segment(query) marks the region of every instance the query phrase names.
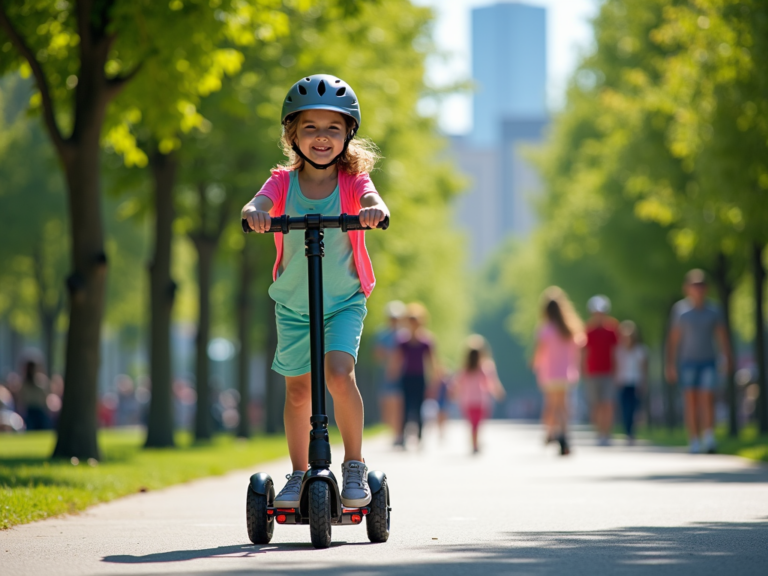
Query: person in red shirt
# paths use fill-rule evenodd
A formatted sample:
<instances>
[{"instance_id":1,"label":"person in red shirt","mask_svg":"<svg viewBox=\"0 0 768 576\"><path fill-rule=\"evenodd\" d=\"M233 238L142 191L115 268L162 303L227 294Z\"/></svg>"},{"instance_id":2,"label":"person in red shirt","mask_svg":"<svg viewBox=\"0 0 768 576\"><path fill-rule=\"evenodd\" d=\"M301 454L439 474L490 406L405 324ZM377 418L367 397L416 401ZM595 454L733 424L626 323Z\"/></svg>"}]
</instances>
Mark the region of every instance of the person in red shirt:
<instances>
[{"instance_id":1,"label":"person in red shirt","mask_svg":"<svg viewBox=\"0 0 768 576\"><path fill-rule=\"evenodd\" d=\"M618 342L617 330L618 326L617 320L609 316L610 310L610 301L605 295L595 295L588 302L588 309L591 314L586 327L586 342L582 359L582 370L593 423L598 435L599 445L608 445L614 420L614 400L615 394L614 371L614 350Z\"/></svg>"}]
</instances>

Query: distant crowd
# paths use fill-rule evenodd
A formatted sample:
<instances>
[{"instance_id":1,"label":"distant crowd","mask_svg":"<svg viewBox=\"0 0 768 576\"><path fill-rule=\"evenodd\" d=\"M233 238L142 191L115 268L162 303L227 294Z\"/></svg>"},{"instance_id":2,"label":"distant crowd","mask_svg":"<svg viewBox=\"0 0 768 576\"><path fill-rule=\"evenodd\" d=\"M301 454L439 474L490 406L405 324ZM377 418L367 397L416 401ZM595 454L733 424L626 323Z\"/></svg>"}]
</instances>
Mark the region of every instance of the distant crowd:
<instances>
[{"instance_id":1,"label":"distant crowd","mask_svg":"<svg viewBox=\"0 0 768 576\"><path fill-rule=\"evenodd\" d=\"M634 444L638 409L643 398L647 397L649 351L643 343L636 323L631 320L620 321L611 315L611 301L606 295L596 294L586 303L590 315L584 322L578 315L568 296L560 287L551 286L542 293L540 319L531 366L543 397L542 422L545 429L545 443L558 443L560 455L568 455L572 449L568 430L573 392L578 383L582 383L598 445L605 446L611 443L617 408L627 444ZM465 353L455 374L451 374L438 362L433 335L427 330L428 312L421 304L392 301L386 307L387 324L376 336L375 354L378 365L379 406L382 419L392 429L395 447L404 447L410 423L416 443L421 441L424 417L435 416L440 430L447 417L449 403L454 402L470 425L473 452L479 451L478 432L481 422L490 415L493 403L504 395L488 345L481 335L472 335L467 340ZM708 288L705 273L697 268L686 275L683 285L684 297L672 309L665 358L665 375L669 384L679 384L683 392L686 425L692 453L716 451L714 431L714 394L717 381L717 360L723 356L730 370L733 366L727 332L717 305L707 299Z\"/></svg>"},{"instance_id":2,"label":"distant crowd","mask_svg":"<svg viewBox=\"0 0 768 576\"><path fill-rule=\"evenodd\" d=\"M629 320L620 322L610 315L611 303L607 296L597 295L588 300L589 317L584 325L564 291L557 287L549 287L542 296L542 322L537 334L533 368L544 397L543 423L546 429L546 442L559 442L561 455L570 454L567 425L569 420L569 392L581 378L584 384L592 421L600 445L609 445L614 423L614 406L619 405L624 429L628 443L634 443L635 417L639 401L647 389L648 373L648 349L642 344L636 324ZM691 453L716 452L714 432L714 393L717 381L718 349L731 371L733 364L728 336L719 308L707 299L708 288L705 273L696 268L686 275L683 287L685 298L676 303L672 310L665 354L665 374L669 384L679 383L683 391L686 424Z\"/></svg>"}]
</instances>

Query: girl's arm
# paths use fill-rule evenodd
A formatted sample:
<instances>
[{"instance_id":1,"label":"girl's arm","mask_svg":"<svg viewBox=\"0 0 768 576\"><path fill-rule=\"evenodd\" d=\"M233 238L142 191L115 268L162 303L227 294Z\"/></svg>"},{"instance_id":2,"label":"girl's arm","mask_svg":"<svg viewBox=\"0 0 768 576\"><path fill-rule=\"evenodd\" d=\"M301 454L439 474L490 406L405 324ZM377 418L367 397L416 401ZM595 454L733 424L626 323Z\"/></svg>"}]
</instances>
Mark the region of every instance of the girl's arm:
<instances>
[{"instance_id":1,"label":"girl's arm","mask_svg":"<svg viewBox=\"0 0 768 576\"><path fill-rule=\"evenodd\" d=\"M362 208L359 212L359 216L361 224L370 228L374 228L390 214L388 208L378 193L367 193L360 200Z\"/></svg>"},{"instance_id":2,"label":"girl's arm","mask_svg":"<svg viewBox=\"0 0 768 576\"><path fill-rule=\"evenodd\" d=\"M247 220L250 227L256 232L263 233L269 231L271 223L271 217L269 213L273 206L273 201L264 195L257 195L248 203L243 208L241 214L243 219Z\"/></svg>"},{"instance_id":3,"label":"girl's arm","mask_svg":"<svg viewBox=\"0 0 768 576\"><path fill-rule=\"evenodd\" d=\"M486 370L490 390L489 391L496 401L500 400L504 398L506 394L505 390L499 379L495 364L493 361L489 361Z\"/></svg>"}]
</instances>

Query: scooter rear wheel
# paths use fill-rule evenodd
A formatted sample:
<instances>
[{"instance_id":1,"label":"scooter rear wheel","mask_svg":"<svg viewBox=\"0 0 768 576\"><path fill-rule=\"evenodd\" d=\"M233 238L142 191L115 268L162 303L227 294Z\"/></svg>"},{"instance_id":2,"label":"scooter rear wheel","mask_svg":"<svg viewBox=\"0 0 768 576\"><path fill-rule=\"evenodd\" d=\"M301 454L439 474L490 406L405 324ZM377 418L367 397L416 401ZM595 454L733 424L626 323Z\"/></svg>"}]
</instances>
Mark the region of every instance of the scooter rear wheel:
<instances>
[{"instance_id":1,"label":"scooter rear wheel","mask_svg":"<svg viewBox=\"0 0 768 576\"><path fill-rule=\"evenodd\" d=\"M252 543L257 544L268 544L271 540L273 535L275 522L273 517L267 514L267 509L269 505L273 503L275 497L274 488L270 486L269 492L267 496L254 492L249 486L247 497L246 512L248 536Z\"/></svg>"},{"instance_id":2,"label":"scooter rear wheel","mask_svg":"<svg viewBox=\"0 0 768 576\"><path fill-rule=\"evenodd\" d=\"M376 543L387 542L390 531L390 511L388 503L388 487L386 477L382 483L380 489L372 495L370 506L370 512L366 518L366 527L369 540Z\"/></svg>"},{"instance_id":3,"label":"scooter rear wheel","mask_svg":"<svg viewBox=\"0 0 768 576\"><path fill-rule=\"evenodd\" d=\"M330 489L327 483L322 481L315 481L310 484L309 489L309 520L311 540L314 548L328 548L331 544L331 496Z\"/></svg>"}]
</instances>

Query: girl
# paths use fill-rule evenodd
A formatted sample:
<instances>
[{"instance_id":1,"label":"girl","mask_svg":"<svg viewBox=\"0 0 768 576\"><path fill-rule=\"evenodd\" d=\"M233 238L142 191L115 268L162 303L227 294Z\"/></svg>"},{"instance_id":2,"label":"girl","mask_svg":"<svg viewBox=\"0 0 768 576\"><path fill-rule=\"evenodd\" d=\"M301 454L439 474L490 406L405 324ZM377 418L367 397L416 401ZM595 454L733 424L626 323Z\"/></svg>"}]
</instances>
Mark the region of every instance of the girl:
<instances>
[{"instance_id":1,"label":"girl","mask_svg":"<svg viewBox=\"0 0 768 576\"><path fill-rule=\"evenodd\" d=\"M422 412L421 408L425 398L427 387L427 371L433 382L438 380L439 374L432 336L426 329L427 311L425 307L417 302L407 305L407 327L403 329L391 365L391 376L400 380L404 401L400 432L395 444L397 446L405 446L405 428L408 422L415 422L418 427L418 439L421 440L423 425Z\"/></svg>"},{"instance_id":2,"label":"girl","mask_svg":"<svg viewBox=\"0 0 768 576\"><path fill-rule=\"evenodd\" d=\"M628 444L633 444L635 439L633 434L635 414L640 395L646 384L647 377L648 357L647 348L640 341L638 330L634 322L630 321L624 321L619 325L620 343L615 349L616 382L619 387L619 403Z\"/></svg>"},{"instance_id":3,"label":"girl","mask_svg":"<svg viewBox=\"0 0 768 576\"><path fill-rule=\"evenodd\" d=\"M562 456L569 454L570 450L567 440L568 394L572 386L578 381L579 349L583 342L583 325L566 294L560 288L552 286L544 291L542 298L542 324L538 332L533 361L533 369L536 374L539 386L544 396L544 406L542 418L547 434L547 441L558 440Z\"/></svg>"},{"instance_id":4,"label":"girl","mask_svg":"<svg viewBox=\"0 0 768 576\"><path fill-rule=\"evenodd\" d=\"M389 210L378 194L369 176L378 157L372 144L354 138L362 122L358 100L350 85L334 76L319 74L299 80L286 95L282 110L283 135L280 143L289 161L275 170L260 191L242 210L242 216L256 233L269 231L271 217L287 214L294 217L314 213L329 215L357 212L363 225L373 228L389 215ZM364 410L354 371L366 309L366 301L375 283L371 262L365 246L363 230L345 233L335 229L325 230L324 291L325 366L327 387L334 400L336 422L342 437L345 453L342 469L342 504L348 507L364 507L372 500L362 450ZM308 285L303 234L285 236L275 233L277 256L269 295L275 302L278 343L272 368L286 377L285 430L294 474L287 475L288 482L275 499L275 507L298 507L302 476L307 469L311 411Z\"/></svg>"},{"instance_id":5,"label":"girl","mask_svg":"<svg viewBox=\"0 0 768 576\"><path fill-rule=\"evenodd\" d=\"M457 398L462 410L470 424L473 449L473 453L479 453L478 438L479 425L490 413L492 399L499 400L504 397L505 392L498 378L495 365L489 354L485 339L478 335L471 335L467 342L467 355L464 368L456 377L454 381L454 394Z\"/></svg>"}]
</instances>

